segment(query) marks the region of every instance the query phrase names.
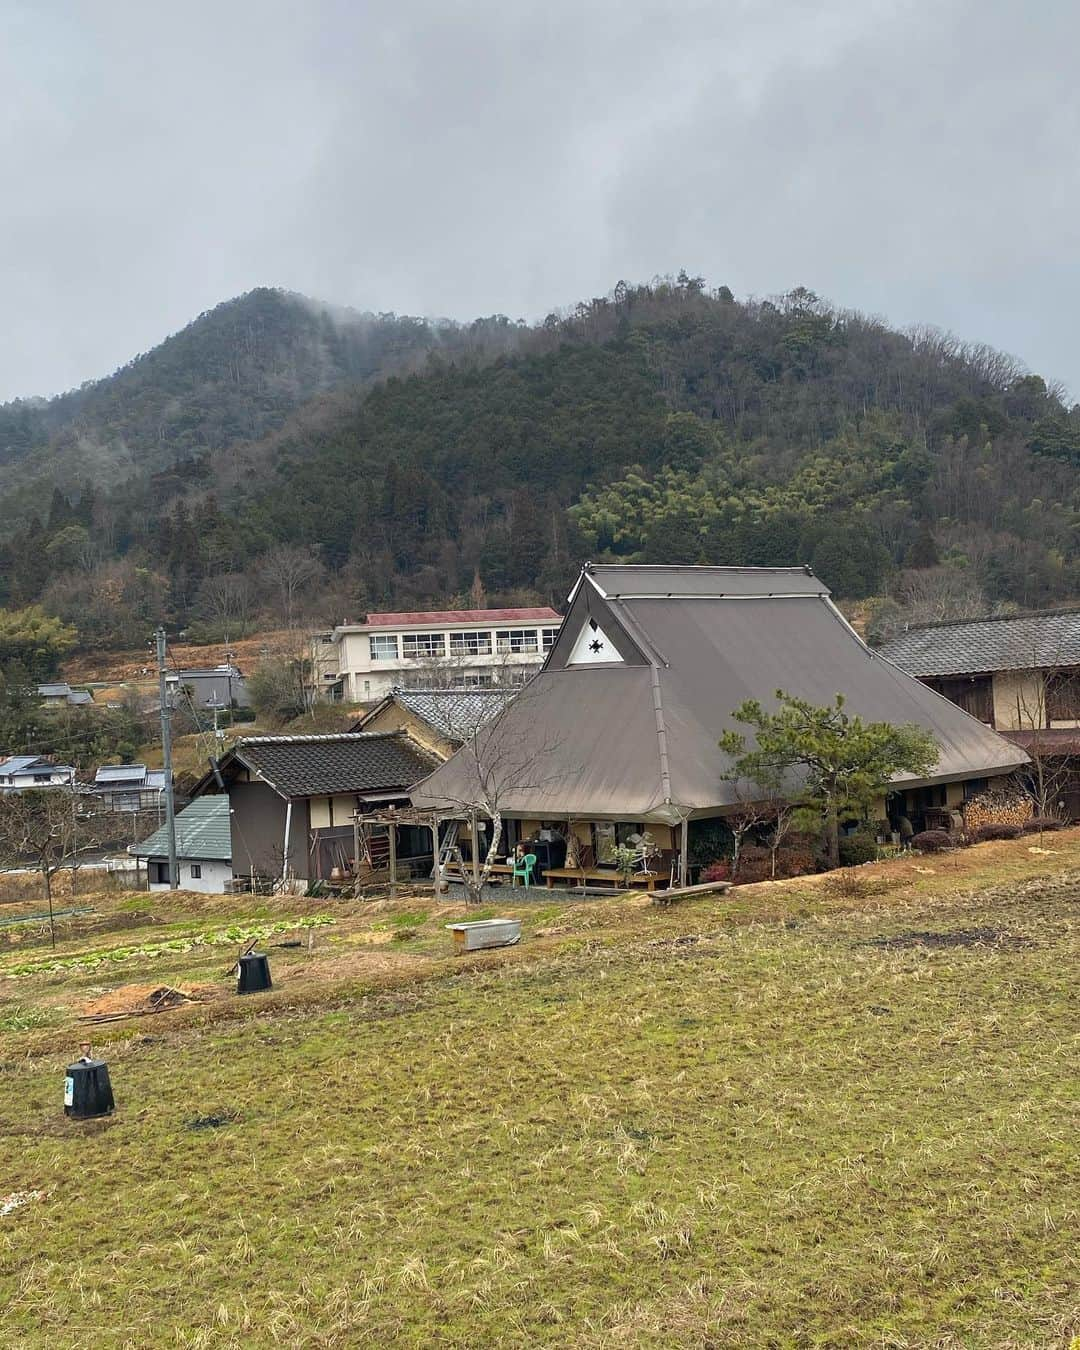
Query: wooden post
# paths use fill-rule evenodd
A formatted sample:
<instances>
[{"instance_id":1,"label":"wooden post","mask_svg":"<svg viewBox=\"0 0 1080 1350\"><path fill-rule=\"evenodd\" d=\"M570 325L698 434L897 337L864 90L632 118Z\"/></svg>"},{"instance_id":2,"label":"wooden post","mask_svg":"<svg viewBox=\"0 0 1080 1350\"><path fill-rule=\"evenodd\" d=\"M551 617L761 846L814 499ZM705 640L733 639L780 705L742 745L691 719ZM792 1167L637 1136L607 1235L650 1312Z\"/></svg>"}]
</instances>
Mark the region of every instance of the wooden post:
<instances>
[{"instance_id":1,"label":"wooden post","mask_svg":"<svg viewBox=\"0 0 1080 1350\"><path fill-rule=\"evenodd\" d=\"M688 882L688 817L684 815L681 824L679 876L680 886L686 886Z\"/></svg>"},{"instance_id":2,"label":"wooden post","mask_svg":"<svg viewBox=\"0 0 1080 1350\"><path fill-rule=\"evenodd\" d=\"M479 894L480 874L480 869L478 852L479 846L478 813L474 810L471 814L470 820L471 840L472 870L475 894Z\"/></svg>"},{"instance_id":3,"label":"wooden post","mask_svg":"<svg viewBox=\"0 0 1080 1350\"><path fill-rule=\"evenodd\" d=\"M388 825L389 858L390 870L390 899L396 898L397 890L397 860L396 837L396 826L392 820Z\"/></svg>"},{"instance_id":4,"label":"wooden post","mask_svg":"<svg viewBox=\"0 0 1080 1350\"><path fill-rule=\"evenodd\" d=\"M360 855L360 825L358 817L354 809L353 822L353 860L352 874L354 880L358 879Z\"/></svg>"},{"instance_id":5,"label":"wooden post","mask_svg":"<svg viewBox=\"0 0 1080 1350\"><path fill-rule=\"evenodd\" d=\"M433 861L433 878L434 892L437 898L441 893L442 889L440 862L439 833L439 817L434 812L431 817L431 822Z\"/></svg>"}]
</instances>

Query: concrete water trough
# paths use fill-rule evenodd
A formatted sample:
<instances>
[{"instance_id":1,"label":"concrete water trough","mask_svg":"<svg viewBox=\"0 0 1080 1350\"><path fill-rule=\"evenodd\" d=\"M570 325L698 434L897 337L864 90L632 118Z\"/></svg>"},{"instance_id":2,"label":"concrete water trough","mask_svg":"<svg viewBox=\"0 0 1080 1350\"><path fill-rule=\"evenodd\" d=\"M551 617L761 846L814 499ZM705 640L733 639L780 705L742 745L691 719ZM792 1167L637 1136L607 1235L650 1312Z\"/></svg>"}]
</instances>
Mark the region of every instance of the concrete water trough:
<instances>
[{"instance_id":1,"label":"concrete water trough","mask_svg":"<svg viewBox=\"0 0 1080 1350\"><path fill-rule=\"evenodd\" d=\"M521 940L521 920L503 918L490 919L448 924L445 926L453 935L454 946L457 953L482 949L514 945Z\"/></svg>"}]
</instances>

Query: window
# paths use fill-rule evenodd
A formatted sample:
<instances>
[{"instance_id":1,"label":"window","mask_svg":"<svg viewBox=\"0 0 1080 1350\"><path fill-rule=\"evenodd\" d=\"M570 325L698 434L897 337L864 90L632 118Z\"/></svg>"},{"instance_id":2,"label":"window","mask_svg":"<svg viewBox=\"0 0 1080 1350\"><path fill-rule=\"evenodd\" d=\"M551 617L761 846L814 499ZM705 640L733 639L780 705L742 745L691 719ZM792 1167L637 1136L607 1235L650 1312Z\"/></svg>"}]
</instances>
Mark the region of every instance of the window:
<instances>
[{"instance_id":1,"label":"window","mask_svg":"<svg viewBox=\"0 0 1080 1350\"><path fill-rule=\"evenodd\" d=\"M559 628L541 628L542 650L545 652L549 651L557 639Z\"/></svg>"},{"instance_id":2,"label":"window","mask_svg":"<svg viewBox=\"0 0 1080 1350\"><path fill-rule=\"evenodd\" d=\"M460 689L476 689L494 687L494 678L492 674L469 673L456 673L450 677L449 687Z\"/></svg>"},{"instance_id":3,"label":"window","mask_svg":"<svg viewBox=\"0 0 1080 1350\"><path fill-rule=\"evenodd\" d=\"M373 634L369 636L370 656L373 662L384 660L398 660L398 640L396 635Z\"/></svg>"},{"instance_id":4,"label":"window","mask_svg":"<svg viewBox=\"0 0 1080 1350\"><path fill-rule=\"evenodd\" d=\"M537 653L539 649L536 629L524 629L522 630L500 630L496 632L497 650L501 653Z\"/></svg>"},{"instance_id":5,"label":"window","mask_svg":"<svg viewBox=\"0 0 1080 1350\"><path fill-rule=\"evenodd\" d=\"M928 681L931 687L972 716L988 725L993 725L993 700L991 679L987 676L939 679Z\"/></svg>"},{"instance_id":6,"label":"window","mask_svg":"<svg viewBox=\"0 0 1080 1350\"><path fill-rule=\"evenodd\" d=\"M1080 720L1080 672L1070 671L1052 671L1047 673L1045 680L1047 716L1050 723L1059 722L1068 722Z\"/></svg>"},{"instance_id":7,"label":"window","mask_svg":"<svg viewBox=\"0 0 1080 1350\"><path fill-rule=\"evenodd\" d=\"M422 659L445 655L445 642L443 633L418 633L403 635L403 656L407 659Z\"/></svg>"},{"instance_id":8,"label":"window","mask_svg":"<svg viewBox=\"0 0 1080 1350\"><path fill-rule=\"evenodd\" d=\"M202 874L201 869L201 864L193 863L190 866L190 877L194 880L201 879Z\"/></svg>"},{"instance_id":9,"label":"window","mask_svg":"<svg viewBox=\"0 0 1080 1350\"><path fill-rule=\"evenodd\" d=\"M451 655L489 655L492 651L491 632L451 632L449 636Z\"/></svg>"}]
</instances>

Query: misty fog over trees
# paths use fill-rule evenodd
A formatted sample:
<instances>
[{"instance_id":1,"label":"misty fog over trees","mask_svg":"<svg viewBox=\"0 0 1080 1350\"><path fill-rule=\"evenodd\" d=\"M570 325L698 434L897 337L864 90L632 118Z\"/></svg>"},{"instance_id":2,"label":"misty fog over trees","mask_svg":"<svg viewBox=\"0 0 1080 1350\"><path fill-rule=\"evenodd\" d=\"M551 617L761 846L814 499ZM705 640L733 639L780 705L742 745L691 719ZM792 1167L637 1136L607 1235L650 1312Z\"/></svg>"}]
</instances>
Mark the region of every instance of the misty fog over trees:
<instances>
[{"instance_id":1,"label":"misty fog over trees","mask_svg":"<svg viewBox=\"0 0 1080 1350\"><path fill-rule=\"evenodd\" d=\"M841 599L875 598L879 630L902 617L932 618L1056 604L1076 597L1080 412L1009 356L930 330L901 333L863 315L838 311L802 288L771 300L737 302L727 288L685 275L616 290L532 327L499 316L465 325L335 310L283 292L260 290L220 306L113 376L52 401L0 407L0 495L9 529L0 543L0 607L36 604L76 627L85 646L138 644L159 618L213 640L269 622L344 620L371 608L438 607L482 590L491 602L560 601L580 559L766 565L809 563ZM303 581L282 590L289 557Z\"/></svg>"}]
</instances>

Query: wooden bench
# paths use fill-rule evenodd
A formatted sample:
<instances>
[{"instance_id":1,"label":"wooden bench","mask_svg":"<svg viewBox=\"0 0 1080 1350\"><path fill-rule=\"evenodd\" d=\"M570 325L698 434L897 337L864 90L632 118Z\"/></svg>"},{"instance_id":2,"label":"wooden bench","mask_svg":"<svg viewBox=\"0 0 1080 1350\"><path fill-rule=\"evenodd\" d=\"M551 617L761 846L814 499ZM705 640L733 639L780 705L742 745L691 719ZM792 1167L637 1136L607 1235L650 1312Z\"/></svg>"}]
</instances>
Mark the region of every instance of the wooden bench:
<instances>
[{"instance_id":1,"label":"wooden bench","mask_svg":"<svg viewBox=\"0 0 1080 1350\"><path fill-rule=\"evenodd\" d=\"M471 863L467 863L462 866L455 862L445 864L442 870L444 878L463 881L472 879ZM488 879L489 883L497 876L501 878L513 875L513 867L506 864L492 864Z\"/></svg>"},{"instance_id":2,"label":"wooden bench","mask_svg":"<svg viewBox=\"0 0 1080 1350\"><path fill-rule=\"evenodd\" d=\"M615 889L628 889L635 886L643 886L650 892L654 891L661 875L653 872L632 875L625 879L616 872L608 869L588 868L549 868L544 870L544 876L548 889L554 889L555 880L568 884L575 883L583 887L589 884L609 884Z\"/></svg>"}]
</instances>

